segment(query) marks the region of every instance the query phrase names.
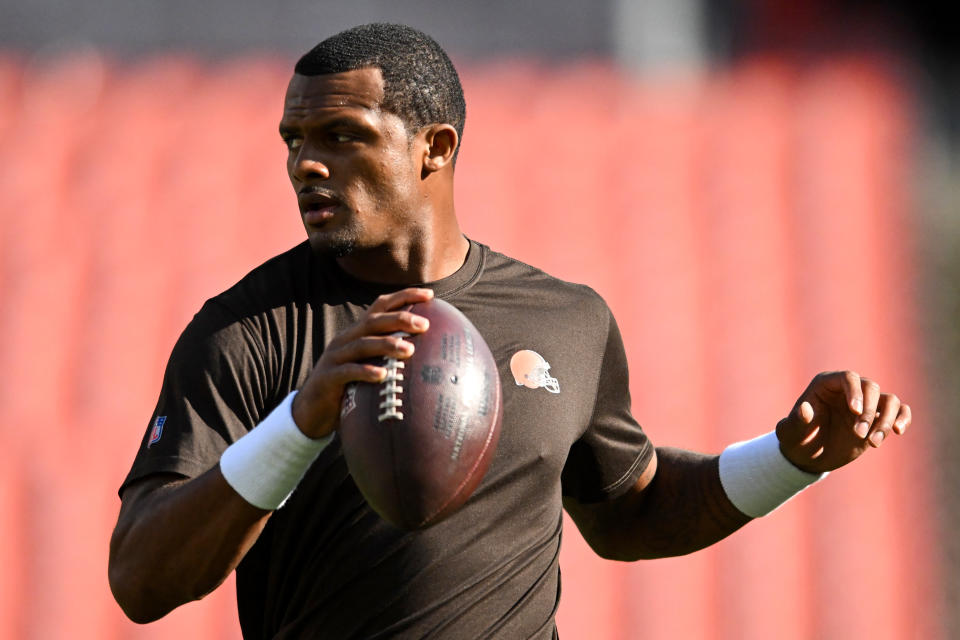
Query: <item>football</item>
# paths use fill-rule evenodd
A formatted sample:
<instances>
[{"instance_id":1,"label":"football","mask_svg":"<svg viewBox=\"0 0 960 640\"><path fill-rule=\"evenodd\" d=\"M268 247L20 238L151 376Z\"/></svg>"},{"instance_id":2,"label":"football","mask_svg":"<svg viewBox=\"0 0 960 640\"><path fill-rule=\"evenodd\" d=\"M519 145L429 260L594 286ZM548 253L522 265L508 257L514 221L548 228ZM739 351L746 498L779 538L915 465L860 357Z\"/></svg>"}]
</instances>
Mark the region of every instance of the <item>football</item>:
<instances>
[{"instance_id":1,"label":"football","mask_svg":"<svg viewBox=\"0 0 960 640\"><path fill-rule=\"evenodd\" d=\"M441 521L463 505L479 484L491 462L499 436L502 417L502 399L499 375L492 353L477 329L456 307L440 299L412 305L407 309L430 320L427 332L405 338L414 344L414 353L406 360L384 358L377 363L389 372L382 384L354 383L346 387L342 401L339 431L343 452L350 474L369 505L383 518L397 527L409 530L422 529Z\"/></svg>"}]
</instances>

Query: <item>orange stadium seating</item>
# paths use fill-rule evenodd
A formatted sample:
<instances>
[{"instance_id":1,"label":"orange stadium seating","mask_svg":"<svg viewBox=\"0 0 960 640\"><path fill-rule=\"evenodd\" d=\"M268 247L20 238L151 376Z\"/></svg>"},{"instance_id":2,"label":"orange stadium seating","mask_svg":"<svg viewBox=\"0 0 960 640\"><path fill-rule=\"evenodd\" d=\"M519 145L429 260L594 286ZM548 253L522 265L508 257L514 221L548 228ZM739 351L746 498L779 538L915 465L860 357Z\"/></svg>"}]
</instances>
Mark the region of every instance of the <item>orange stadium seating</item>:
<instances>
[{"instance_id":1,"label":"orange stadium seating","mask_svg":"<svg viewBox=\"0 0 960 640\"><path fill-rule=\"evenodd\" d=\"M668 639L940 638L937 538L931 494L931 438L922 425L926 408L916 302L915 213L909 199L914 108L888 65L854 57L803 67L759 59L702 78L634 80L601 63L551 68L528 62L464 68L469 115L458 169L457 206L466 234L564 278L590 284L606 297L620 322L631 364L634 411L656 443L711 451L772 428L816 371L842 367L868 373L912 402L917 428L708 551L681 558L625 565L596 559L568 521L562 556L564 590L558 623L563 638ZM177 56L125 63L88 53L41 62L0 54L0 514L0 639L238 638L232 584L146 628L127 621L112 600L106 578L107 544L119 504L116 493L146 427L172 342L202 302L302 236L276 127L290 62L260 57L215 64Z\"/></svg>"}]
</instances>

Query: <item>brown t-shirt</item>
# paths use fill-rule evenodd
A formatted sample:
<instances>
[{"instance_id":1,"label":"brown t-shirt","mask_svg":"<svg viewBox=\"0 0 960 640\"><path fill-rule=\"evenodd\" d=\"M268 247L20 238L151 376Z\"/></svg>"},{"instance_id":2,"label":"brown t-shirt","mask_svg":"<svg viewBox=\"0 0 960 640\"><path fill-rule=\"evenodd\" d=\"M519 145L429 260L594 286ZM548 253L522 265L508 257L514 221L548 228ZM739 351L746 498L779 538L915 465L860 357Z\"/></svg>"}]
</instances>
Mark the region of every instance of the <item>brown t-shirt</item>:
<instances>
[{"instance_id":1,"label":"brown t-shirt","mask_svg":"<svg viewBox=\"0 0 960 640\"><path fill-rule=\"evenodd\" d=\"M467 315L487 341L497 361L503 389L504 415L499 445L489 471L465 506L446 520L421 532L406 532L389 525L369 509L349 476L337 438L322 452L288 502L270 518L263 533L237 569L238 609L245 639L498 638L554 638L560 583L558 560L562 520L562 494L586 503L615 498L634 484L651 458L653 447L631 415L626 360L619 331L605 302L588 287L566 283L472 241L466 263L454 275L427 286ZM216 465L223 450L258 424L289 392L299 387L333 335L354 321L377 295L394 288L355 281L331 259L315 255L304 243L258 267L232 288L207 302L185 330L171 354L157 406L125 484L156 472L175 472L193 478Z\"/></svg>"}]
</instances>

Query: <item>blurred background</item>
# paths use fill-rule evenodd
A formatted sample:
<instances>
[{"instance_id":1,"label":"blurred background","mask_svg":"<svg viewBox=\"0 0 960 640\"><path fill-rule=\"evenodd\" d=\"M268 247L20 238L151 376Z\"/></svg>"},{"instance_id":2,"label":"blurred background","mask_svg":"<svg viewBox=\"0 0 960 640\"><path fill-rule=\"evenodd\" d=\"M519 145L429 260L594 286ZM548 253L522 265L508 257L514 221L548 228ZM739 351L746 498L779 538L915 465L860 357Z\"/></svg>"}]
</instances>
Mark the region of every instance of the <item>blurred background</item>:
<instances>
[{"instance_id":1,"label":"blurred background","mask_svg":"<svg viewBox=\"0 0 960 640\"><path fill-rule=\"evenodd\" d=\"M458 171L457 206L467 235L564 278L589 284L606 297L620 321L630 359L635 413L656 443L719 452L727 443L770 430L817 371L848 367L875 378L913 405L915 427L729 539L693 556L625 565L595 558L569 523L564 536L559 630L563 639L774 638L960 638L958 417L960 413L960 255L957 33L937 3L758 0L498 0L470 3L412 0L247 3L126 0L0 2L0 639L238 638L232 579L211 596L146 627L127 622L111 598L106 578L107 544L120 503L116 493L151 416L166 358L179 332L202 303L258 264L303 239L296 204L284 173L284 149L276 132L285 85L297 56L340 29L370 21L399 21L426 30L450 52L462 74L469 112Z\"/></svg>"}]
</instances>

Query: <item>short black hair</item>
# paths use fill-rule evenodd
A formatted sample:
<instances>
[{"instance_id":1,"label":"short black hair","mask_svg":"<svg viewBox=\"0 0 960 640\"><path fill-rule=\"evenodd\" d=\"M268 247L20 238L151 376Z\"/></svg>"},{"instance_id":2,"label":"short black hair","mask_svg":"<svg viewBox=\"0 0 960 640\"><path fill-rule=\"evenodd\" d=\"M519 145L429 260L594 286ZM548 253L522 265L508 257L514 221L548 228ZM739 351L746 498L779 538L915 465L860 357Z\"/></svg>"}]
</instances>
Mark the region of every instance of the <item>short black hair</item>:
<instances>
[{"instance_id":1,"label":"short black hair","mask_svg":"<svg viewBox=\"0 0 960 640\"><path fill-rule=\"evenodd\" d=\"M311 76L330 74L371 67L380 68L384 83L384 98L380 107L402 118L412 134L428 124L441 123L453 125L462 141L466 110L462 87L456 70L446 53L435 40L420 31L404 25L381 23L372 23L351 28L325 39L300 58L295 67L296 74Z\"/></svg>"}]
</instances>

